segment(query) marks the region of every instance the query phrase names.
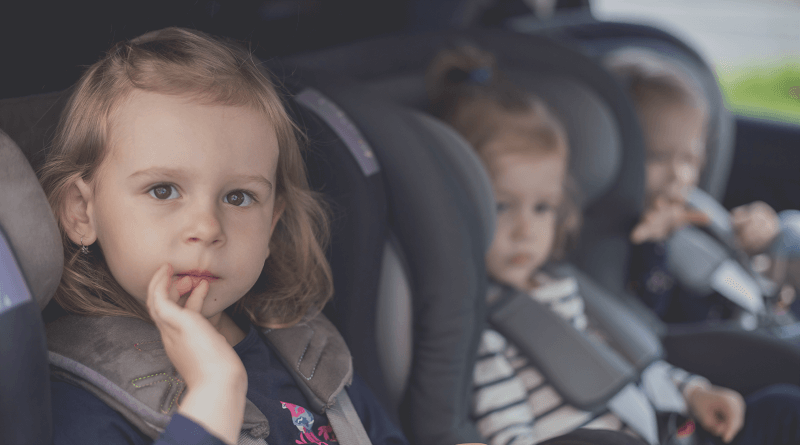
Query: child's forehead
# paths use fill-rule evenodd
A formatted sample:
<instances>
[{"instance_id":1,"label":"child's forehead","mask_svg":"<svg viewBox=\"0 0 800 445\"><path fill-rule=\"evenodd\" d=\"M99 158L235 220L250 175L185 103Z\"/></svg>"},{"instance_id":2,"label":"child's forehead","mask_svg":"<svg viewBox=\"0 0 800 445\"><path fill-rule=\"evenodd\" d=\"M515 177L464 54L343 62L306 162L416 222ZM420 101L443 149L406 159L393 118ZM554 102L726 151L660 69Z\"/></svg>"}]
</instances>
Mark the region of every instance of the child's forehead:
<instances>
[{"instance_id":1,"label":"child's forehead","mask_svg":"<svg viewBox=\"0 0 800 445\"><path fill-rule=\"evenodd\" d=\"M207 154L211 151L228 150L231 156L242 160L251 157L256 161L266 156L271 164L277 157L278 144L275 129L262 112L246 106L204 103L196 98L179 95L169 95L144 91L136 91L123 101L111 116L107 141L108 157L129 160L148 156L155 159L174 160L182 157L190 161L196 155Z\"/></svg>"},{"instance_id":2,"label":"child's forehead","mask_svg":"<svg viewBox=\"0 0 800 445\"><path fill-rule=\"evenodd\" d=\"M135 89L119 100L116 105L109 114L108 121L109 136L113 139L115 135L137 131L148 131L140 126L143 122L158 123L161 119L189 125L202 124L209 120L214 124L215 120L208 117L210 113L217 117L216 122L221 118L228 119L232 116L247 116L258 123L260 128L252 128L252 130L261 130L265 127L275 132L275 127L265 112L248 104L232 104L224 103L196 94L169 94Z\"/></svg>"}]
</instances>

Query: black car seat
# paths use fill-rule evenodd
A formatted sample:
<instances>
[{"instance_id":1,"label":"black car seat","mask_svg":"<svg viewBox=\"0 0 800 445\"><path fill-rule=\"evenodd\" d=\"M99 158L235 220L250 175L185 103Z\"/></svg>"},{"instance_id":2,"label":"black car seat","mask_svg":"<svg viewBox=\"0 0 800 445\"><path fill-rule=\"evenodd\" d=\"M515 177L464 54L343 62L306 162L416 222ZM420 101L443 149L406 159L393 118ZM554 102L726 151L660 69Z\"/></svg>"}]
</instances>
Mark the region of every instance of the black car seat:
<instances>
[{"instance_id":1,"label":"black car seat","mask_svg":"<svg viewBox=\"0 0 800 445\"><path fill-rule=\"evenodd\" d=\"M398 419L403 405L404 424L420 422L437 443L477 441L478 437L467 418L471 368L483 319L483 300L486 285L483 257L493 232L493 203L488 183L476 157L452 130L425 116L373 101L346 82L336 83L327 75L308 73L302 76L294 70L282 80L293 96L288 105L297 123L308 132L310 148L305 155L313 187L325 195L333 214L332 242L329 252L337 295L326 310L344 335L352 350L355 367L382 401L393 418ZM11 147L14 163L6 164L11 171L26 170L28 187L38 191L37 208L48 217L50 236L28 241L51 240L44 251L25 246L16 248L33 256L27 280L52 284L48 289L38 289L41 306L49 300L60 278L61 262L42 269L42 258L61 259L60 239L50 211L30 167L40 168L67 92L0 101L0 127L20 142L24 156ZM16 372L25 371L34 381L12 387L19 395L37 391L42 401L27 411L49 417L47 367L43 336L32 336L40 342L30 370L1 364L2 372L11 374L4 382L20 382ZM18 226L39 217L15 210L24 206L19 195L12 205L3 205L3 224L8 215ZM42 335L38 307L29 310L33 322L13 326L4 317L1 329L20 327ZM2 406L3 413L14 409L32 421L43 435L49 434L48 423L10 404ZM28 438L33 428L21 421L8 429L15 434ZM59 315L58 308L51 304L45 312L45 319ZM18 345L20 355L27 357L36 348ZM380 301L374 297L379 287L388 298ZM30 442L3 441L7 443L46 443L39 437ZM4 397L2 401L16 401L18 397ZM384 368L390 383L385 384Z\"/></svg>"}]
</instances>

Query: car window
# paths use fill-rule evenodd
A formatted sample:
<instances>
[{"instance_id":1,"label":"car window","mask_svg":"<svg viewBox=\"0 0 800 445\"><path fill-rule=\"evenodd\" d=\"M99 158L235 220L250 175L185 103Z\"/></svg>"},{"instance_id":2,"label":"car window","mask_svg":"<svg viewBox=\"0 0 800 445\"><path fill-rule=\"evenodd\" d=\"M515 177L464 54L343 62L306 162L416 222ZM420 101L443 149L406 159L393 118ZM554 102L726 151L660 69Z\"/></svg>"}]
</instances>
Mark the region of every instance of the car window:
<instances>
[{"instance_id":1,"label":"car window","mask_svg":"<svg viewBox=\"0 0 800 445\"><path fill-rule=\"evenodd\" d=\"M800 0L678 0L666 2L661 0L593 0L591 5L595 18L606 21L618 21L653 25L674 34L692 46L714 67L730 109L740 114L800 123L800 26Z\"/></svg>"}]
</instances>

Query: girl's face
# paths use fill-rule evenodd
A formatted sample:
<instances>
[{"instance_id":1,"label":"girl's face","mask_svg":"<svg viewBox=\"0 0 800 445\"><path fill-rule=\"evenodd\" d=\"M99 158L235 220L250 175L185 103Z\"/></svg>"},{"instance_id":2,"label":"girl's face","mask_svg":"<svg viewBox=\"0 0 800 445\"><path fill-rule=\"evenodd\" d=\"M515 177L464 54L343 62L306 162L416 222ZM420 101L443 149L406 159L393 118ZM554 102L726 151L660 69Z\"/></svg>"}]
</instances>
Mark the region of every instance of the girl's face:
<instances>
[{"instance_id":1,"label":"girl's face","mask_svg":"<svg viewBox=\"0 0 800 445\"><path fill-rule=\"evenodd\" d=\"M492 160L490 170L497 207L497 225L495 235L486 258L489 276L500 282L521 289L528 289L532 287L531 277L544 263L550 255L555 239L557 216L557 209L562 200L566 166L564 156L557 154L534 154L513 152L499 155Z\"/></svg>"},{"instance_id":2,"label":"girl's face","mask_svg":"<svg viewBox=\"0 0 800 445\"><path fill-rule=\"evenodd\" d=\"M646 195L651 203L656 196L662 195L672 201L684 201L688 192L698 184L705 156L705 114L698 108L673 101L662 105L651 104L642 108L642 122L647 150L646 167Z\"/></svg>"},{"instance_id":3,"label":"girl's face","mask_svg":"<svg viewBox=\"0 0 800 445\"><path fill-rule=\"evenodd\" d=\"M141 302L146 302L148 285L155 271L166 262L174 266L174 281L185 275L193 276L193 288L205 277L211 285L202 310L205 317L214 317L243 296L256 283L269 253L269 241L282 209L275 201L276 170L279 150L275 132L261 113L244 107L200 104L188 98L136 91L114 115L107 157L98 170L93 189L85 184L78 187L85 196L88 227L84 242L98 240L112 275L126 291Z\"/></svg>"}]
</instances>

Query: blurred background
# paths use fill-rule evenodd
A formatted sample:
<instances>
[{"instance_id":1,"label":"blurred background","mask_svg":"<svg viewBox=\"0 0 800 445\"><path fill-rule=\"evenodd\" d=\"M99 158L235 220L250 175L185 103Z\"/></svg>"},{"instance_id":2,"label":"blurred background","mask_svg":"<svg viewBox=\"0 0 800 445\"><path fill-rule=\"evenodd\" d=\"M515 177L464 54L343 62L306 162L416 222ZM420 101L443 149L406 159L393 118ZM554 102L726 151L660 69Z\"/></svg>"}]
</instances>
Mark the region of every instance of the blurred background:
<instances>
[{"instance_id":1,"label":"blurred background","mask_svg":"<svg viewBox=\"0 0 800 445\"><path fill-rule=\"evenodd\" d=\"M172 25L190 27L250 42L257 55L267 58L324 48L382 35L455 27L484 26L500 27L516 16L534 15L544 22L556 12L590 13L599 20L628 22L654 25L676 35L697 49L715 69L730 108L739 114L800 123L800 0L178 0L76 1L33 0L0 3L0 99L60 90L72 84L85 66L93 62L116 41L133 37L146 31Z\"/></svg>"},{"instance_id":2,"label":"blurred background","mask_svg":"<svg viewBox=\"0 0 800 445\"><path fill-rule=\"evenodd\" d=\"M800 123L800 0L591 0L592 13L598 20L629 22L647 24L661 28L679 37L697 50L715 69L730 109L741 114Z\"/></svg>"}]
</instances>

